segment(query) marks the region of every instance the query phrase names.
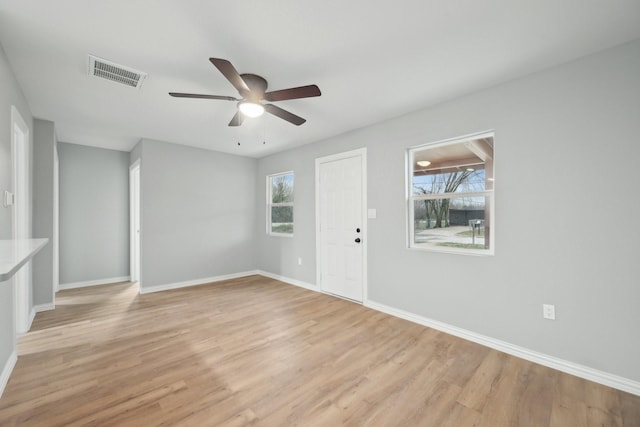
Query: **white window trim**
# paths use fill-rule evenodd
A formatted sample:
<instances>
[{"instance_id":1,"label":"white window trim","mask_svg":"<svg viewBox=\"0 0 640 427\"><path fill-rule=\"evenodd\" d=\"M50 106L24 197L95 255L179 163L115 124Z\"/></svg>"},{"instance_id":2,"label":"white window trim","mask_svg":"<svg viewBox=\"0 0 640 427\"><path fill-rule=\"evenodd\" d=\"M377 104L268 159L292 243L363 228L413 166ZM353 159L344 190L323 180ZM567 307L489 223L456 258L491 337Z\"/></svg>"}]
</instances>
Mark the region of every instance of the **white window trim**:
<instances>
[{"instance_id":1,"label":"white window trim","mask_svg":"<svg viewBox=\"0 0 640 427\"><path fill-rule=\"evenodd\" d=\"M476 256L491 256L495 255L495 192L495 132L492 130L438 141L411 147L406 151L406 179L405 184L407 215L407 241L407 249L427 252L448 253ZM494 148L494 165L493 169L494 179L494 189L477 192L446 193L429 195L414 195L412 190L413 178L414 153L429 148L463 142L488 137L493 138ZM416 246L414 240L414 215L415 201L451 198L458 198L462 197L487 197L490 215L490 228L490 249L470 249L450 247Z\"/></svg>"},{"instance_id":2,"label":"white window trim","mask_svg":"<svg viewBox=\"0 0 640 427\"><path fill-rule=\"evenodd\" d=\"M288 171L277 173L266 175L266 232L268 236L286 237L293 238L295 231L295 214L294 217L294 233L283 233L273 232L271 229L272 225L271 210L272 207L285 206L289 206L294 207L295 199L295 175L294 171ZM271 203L272 198L271 189L271 182L273 178L285 175L293 175L294 179L294 202L278 203Z\"/></svg>"}]
</instances>

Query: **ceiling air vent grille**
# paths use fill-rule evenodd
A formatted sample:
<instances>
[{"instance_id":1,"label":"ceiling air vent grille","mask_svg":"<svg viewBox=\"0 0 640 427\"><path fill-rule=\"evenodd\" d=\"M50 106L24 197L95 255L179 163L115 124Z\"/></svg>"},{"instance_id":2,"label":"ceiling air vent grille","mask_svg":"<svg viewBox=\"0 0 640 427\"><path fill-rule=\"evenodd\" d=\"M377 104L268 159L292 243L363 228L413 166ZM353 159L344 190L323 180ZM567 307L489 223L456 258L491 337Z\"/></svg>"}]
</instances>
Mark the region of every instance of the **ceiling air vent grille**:
<instances>
[{"instance_id":1,"label":"ceiling air vent grille","mask_svg":"<svg viewBox=\"0 0 640 427\"><path fill-rule=\"evenodd\" d=\"M128 67L123 66L101 58L89 55L89 75L107 79L121 84L139 89L147 74Z\"/></svg>"}]
</instances>

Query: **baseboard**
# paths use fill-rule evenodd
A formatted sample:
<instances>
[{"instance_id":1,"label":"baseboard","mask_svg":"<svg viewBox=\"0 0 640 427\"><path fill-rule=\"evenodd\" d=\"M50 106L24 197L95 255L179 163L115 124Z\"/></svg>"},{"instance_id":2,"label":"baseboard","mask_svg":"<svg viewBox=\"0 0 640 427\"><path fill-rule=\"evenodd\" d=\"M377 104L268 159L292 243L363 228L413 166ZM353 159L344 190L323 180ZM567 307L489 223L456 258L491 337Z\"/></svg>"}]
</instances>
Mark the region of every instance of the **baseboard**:
<instances>
[{"instance_id":1,"label":"baseboard","mask_svg":"<svg viewBox=\"0 0 640 427\"><path fill-rule=\"evenodd\" d=\"M32 308L35 312L36 313L53 310L55 309L55 303L48 303L46 304L42 304L36 305Z\"/></svg>"},{"instance_id":2,"label":"baseboard","mask_svg":"<svg viewBox=\"0 0 640 427\"><path fill-rule=\"evenodd\" d=\"M34 319L36 314L35 306L31 308L29 315L27 327L25 333L29 331L30 330ZM24 335L22 334L17 334L20 335Z\"/></svg>"},{"instance_id":3,"label":"baseboard","mask_svg":"<svg viewBox=\"0 0 640 427\"><path fill-rule=\"evenodd\" d=\"M277 280L289 284L304 288L310 290L318 292L322 292L317 286L306 282L279 275L261 270L259 270L255 273L275 280Z\"/></svg>"},{"instance_id":4,"label":"baseboard","mask_svg":"<svg viewBox=\"0 0 640 427\"><path fill-rule=\"evenodd\" d=\"M147 287L140 286L139 294L144 294L176 289L186 287L202 285L221 281L234 279L259 274L257 270L249 271L205 278L196 279L187 281L171 283Z\"/></svg>"},{"instance_id":5,"label":"baseboard","mask_svg":"<svg viewBox=\"0 0 640 427\"><path fill-rule=\"evenodd\" d=\"M123 276L121 277L117 277L95 280L78 282L59 284L59 290L73 289L78 288L93 286L109 284L117 283L130 281L130 276Z\"/></svg>"},{"instance_id":6,"label":"baseboard","mask_svg":"<svg viewBox=\"0 0 640 427\"><path fill-rule=\"evenodd\" d=\"M17 361L17 354L15 348L10 355L4 366L0 375L0 398L2 395L8 382L14 367Z\"/></svg>"},{"instance_id":7,"label":"baseboard","mask_svg":"<svg viewBox=\"0 0 640 427\"><path fill-rule=\"evenodd\" d=\"M551 356L509 343L441 322L423 317L406 311L387 306L383 304L368 300L364 305L375 310L441 331L523 359L591 381L640 396L640 383L632 380L585 366Z\"/></svg>"},{"instance_id":8,"label":"baseboard","mask_svg":"<svg viewBox=\"0 0 640 427\"><path fill-rule=\"evenodd\" d=\"M50 303L46 304L36 305L32 307L29 314L28 325L26 331L26 332L18 334L20 336L24 335L24 334L30 330L34 319L36 314L39 312L47 311L55 309L55 304L53 303Z\"/></svg>"}]
</instances>

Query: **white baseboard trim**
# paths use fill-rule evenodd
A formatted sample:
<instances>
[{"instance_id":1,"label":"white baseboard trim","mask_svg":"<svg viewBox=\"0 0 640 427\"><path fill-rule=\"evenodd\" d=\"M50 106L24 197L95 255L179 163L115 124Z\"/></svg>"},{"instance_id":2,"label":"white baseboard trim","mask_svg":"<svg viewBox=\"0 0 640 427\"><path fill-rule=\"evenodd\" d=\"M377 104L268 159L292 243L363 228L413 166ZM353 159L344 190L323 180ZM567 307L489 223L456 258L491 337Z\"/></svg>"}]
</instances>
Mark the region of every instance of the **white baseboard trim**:
<instances>
[{"instance_id":1,"label":"white baseboard trim","mask_svg":"<svg viewBox=\"0 0 640 427\"><path fill-rule=\"evenodd\" d=\"M141 294L145 294L169 290L186 287L202 285L221 281L234 279L259 274L257 270L256 270L217 276L197 279L187 281L158 285L150 287L146 287L140 286L139 293Z\"/></svg>"},{"instance_id":2,"label":"white baseboard trim","mask_svg":"<svg viewBox=\"0 0 640 427\"><path fill-rule=\"evenodd\" d=\"M278 275L276 274L261 270L259 270L255 273L275 280L277 280L289 284L304 288L310 290L323 293L318 287L310 283L287 277Z\"/></svg>"},{"instance_id":3,"label":"white baseboard trim","mask_svg":"<svg viewBox=\"0 0 640 427\"><path fill-rule=\"evenodd\" d=\"M541 353L513 344L486 336L438 321L426 318L412 313L369 300L364 305L375 310L441 331L526 360L588 380L640 396L640 383L629 379L578 364Z\"/></svg>"},{"instance_id":4,"label":"white baseboard trim","mask_svg":"<svg viewBox=\"0 0 640 427\"><path fill-rule=\"evenodd\" d=\"M35 312L36 313L53 310L55 309L55 303L48 303L46 304L35 305L33 308L33 309Z\"/></svg>"},{"instance_id":5,"label":"white baseboard trim","mask_svg":"<svg viewBox=\"0 0 640 427\"><path fill-rule=\"evenodd\" d=\"M17 361L17 354L15 348L10 355L4 366L0 375L0 398L2 395L8 382L14 367Z\"/></svg>"},{"instance_id":6,"label":"white baseboard trim","mask_svg":"<svg viewBox=\"0 0 640 427\"><path fill-rule=\"evenodd\" d=\"M130 281L130 276L124 276L118 277L109 278L87 281L59 284L59 290L73 289L78 288L100 285L110 284Z\"/></svg>"},{"instance_id":7,"label":"white baseboard trim","mask_svg":"<svg viewBox=\"0 0 640 427\"><path fill-rule=\"evenodd\" d=\"M28 321L27 328L25 333L29 331L30 330L34 319L36 314L35 306L31 308L29 315ZM24 334L20 334L18 335L22 335Z\"/></svg>"},{"instance_id":8,"label":"white baseboard trim","mask_svg":"<svg viewBox=\"0 0 640 427\"><path fill-rule=\"evenodd\" d=\"M17 334L20 336L24 335L24 334L30 330L34 319L36 314L39 312L47 311L55 309L55 304L53 303L50 303L46 304L36 305L32 307L29 315L28 324L26 332Z\"/></svg>"}]
</instances>

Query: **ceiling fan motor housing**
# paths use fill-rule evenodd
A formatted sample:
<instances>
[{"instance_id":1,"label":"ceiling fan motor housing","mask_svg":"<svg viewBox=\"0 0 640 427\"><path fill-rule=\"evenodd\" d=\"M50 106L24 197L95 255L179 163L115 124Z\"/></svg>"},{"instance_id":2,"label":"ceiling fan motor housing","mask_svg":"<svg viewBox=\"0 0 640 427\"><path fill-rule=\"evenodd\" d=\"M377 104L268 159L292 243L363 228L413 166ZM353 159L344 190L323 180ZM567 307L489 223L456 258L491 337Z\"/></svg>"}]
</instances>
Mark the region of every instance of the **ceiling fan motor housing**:
<instances>
[{"instance_id":1,"label":"ceiling fan motor housing","mask_svg":"<svg viewBox=\"0 0 640 427\"><path fill-rule=\"evenodd\" d=\"M253 102L260 102L266 92L268 85L267 81L262 77L255 74L242 74L240 75L250 89L250 93L245 97Z\"/></svg>"}]
</instances>

